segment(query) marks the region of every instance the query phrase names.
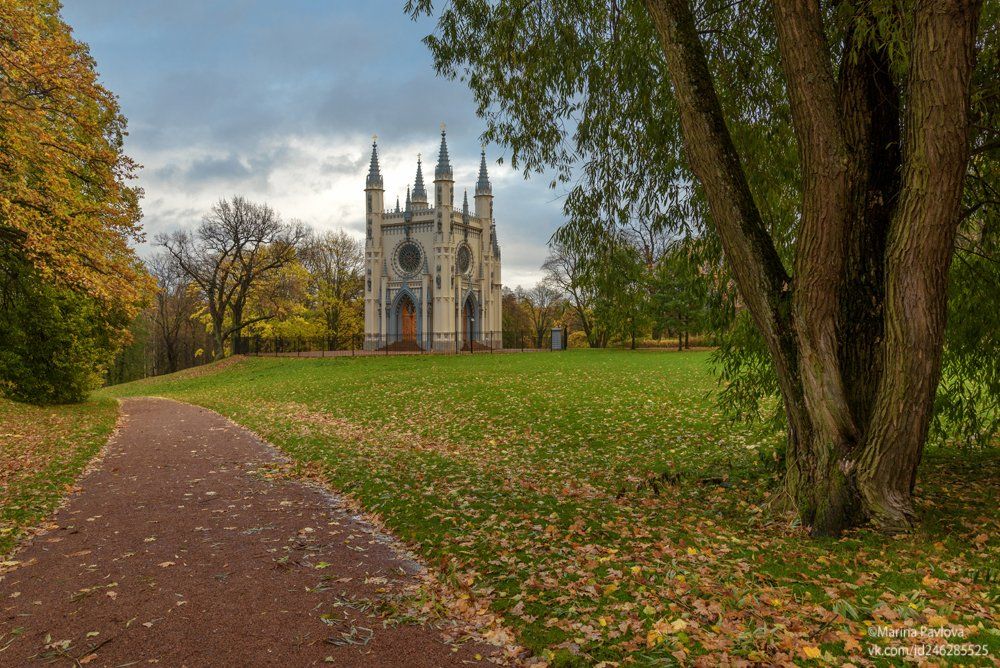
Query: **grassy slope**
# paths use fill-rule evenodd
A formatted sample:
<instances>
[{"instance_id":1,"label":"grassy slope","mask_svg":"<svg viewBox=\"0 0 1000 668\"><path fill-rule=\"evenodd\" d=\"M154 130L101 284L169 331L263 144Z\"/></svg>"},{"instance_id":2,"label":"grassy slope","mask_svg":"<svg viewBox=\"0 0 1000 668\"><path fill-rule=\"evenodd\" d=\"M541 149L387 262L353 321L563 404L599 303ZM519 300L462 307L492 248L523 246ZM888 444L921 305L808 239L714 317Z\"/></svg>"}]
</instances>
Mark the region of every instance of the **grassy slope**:
<instances>
[{"instance_id":1,"label":"grassy slope","mask_svg":"<svg viewBox=\"0 0 1000 668\"><path fill-rule=\"evenodd\" d=\"M103 397L82 404L38 407L14 402L0 398L0 556L8 553L24 529L37 524L54 509L84 467L105 443L114 426L117 414L117 403L109 398Z\"/></svg>"},{"instance_id":2,"label":"grassy slope","mask_svg":"<svg viewBox=\"0 0 1000 668\"><path fill-rule=\"evenodd\" d=\"M917 492L928 519L917 535L891 541L865 531L834 541L813 541L766 510L779 478L760 461L780 437L728 424L714 408L706 354L571 351L563 354L335 359L249 359L215 375L211 369L113 388L115 395L166 395L211 407L260 433L337 488L352 495L457 582L491 597L527 647L558 662L582 653L588 662L629 657L643 663L700 653L741 655L753 659L829 660L845 653L864 660L868 624L945 624L964 627L970 642L989 643L994 658L1000 651L996 626L998 592L994 567L1000 557L997 455L928 451ZM726 478L724 486L705 479Z\"/></svg>"}]
</instances>

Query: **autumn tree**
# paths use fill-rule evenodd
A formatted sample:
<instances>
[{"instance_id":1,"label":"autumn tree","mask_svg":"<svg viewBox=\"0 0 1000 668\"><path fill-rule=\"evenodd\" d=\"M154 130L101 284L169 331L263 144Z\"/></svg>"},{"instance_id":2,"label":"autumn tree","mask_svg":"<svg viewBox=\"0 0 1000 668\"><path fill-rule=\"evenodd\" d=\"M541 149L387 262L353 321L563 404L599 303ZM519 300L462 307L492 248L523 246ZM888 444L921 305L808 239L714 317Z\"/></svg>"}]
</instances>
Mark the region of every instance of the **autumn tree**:
<instances>
[{"instance_id":1,"label":"autumn tree","mask_svg":"<svg viewBox=\"0 0 1000 668\"><path fill-rule=\"evenodd\" d=\"M309 234L303 243L299 258L310 275L310 294L315 308L321 315L328 343L333 349L337 349L343 344L363 332L363 280L364 250L363 243L343 230Z\"/></svg>"},{"instance_id":2,"label":"autumn tree","mask_svg":"<svg viewBox=\"0 0 1000 668\"><path fill-rule=\"evenodd\" d=\"M948 300L947 279L954 249L974 127L970 107L982 5L974 0L706 2L659 0L603 2L501 0L488 6L476 0L454 0L440 13L437 32L426 39L441 74L466 78L488 123L485 138L511 147L512 163L529 173L552 167L567 182L577 167L580 175L566 203L576 238L598 237L597 228L620 227L636 209L654 216L676 197L679 184L695 183L706 208L705 223L721 243L730 272L766 350L783 401L788 437L786 489L802 520L816 534L834 534L870 519L888 533L912 528L915 520L912 492L929 427L940 375ZM996 68L976 80L984 96L995 95ZM406 8L415 14L433 12L431 0L411 0Z\"/></svg>"},{"instance_id":3,"label":"autumn tree","mask_svg":"<svg viewBox=\"0 0 1000 668\"><path fill-rule=\"evenodd\" d=\"M218 201L195 231L180 230L157 236L157 244L164 248L201 292L211 321L215 346L214 357L224 356L228 341L234 354L241 350L241 333L248 325L271 318L274 314L261 314L249 319L244 318L251 288L263 278L295 260L297 247L305 235L305 228L299 223L285 224L275 211L265 204L253 203L240 196Z\"/></svg>"},{"instance_id":4,"label":"autumn tree","mask_svg":"<svg viewBox=\"0 0 1000 668\"><path fill-rule=\"evenodd\" d=\"M546 334L556 322L560 315L564 304L561 292L552 286L549 282L543 280L528 289L518 288L516 292L525 314L531 330L536 348L541 348Z\"/></svg>"},{"instance_id":5,"label":"autumn tree","mask_svg":"<svg viewBox=\"0 0 1000 668\"><path fill-rule=\"evenodd\" d=\"M504 286L502 292L502 316L503 348L521 348L526 346L526 335L530 336L531 327L528 315L518 293L508 287Z\"/></svg>"},{"instance_id":6,"label":"autumn tree","mask_svg":"<svg viewBox=\"0 0 1000 668\"><path fill-rule=\"evenodd\" d=\"M0 1L0 283L4 298L0 372L18 398L36 401L73 401L82 399L107 367L110 356L128 340L128 322L139 312L153 284L129 244L141 240L139 190L129 184L138 166L122 152L126 124L114 95L98 83L94 62L84 44L75 41L59 14L60 3L50 0Z\"/></svg>"}]
</instances>

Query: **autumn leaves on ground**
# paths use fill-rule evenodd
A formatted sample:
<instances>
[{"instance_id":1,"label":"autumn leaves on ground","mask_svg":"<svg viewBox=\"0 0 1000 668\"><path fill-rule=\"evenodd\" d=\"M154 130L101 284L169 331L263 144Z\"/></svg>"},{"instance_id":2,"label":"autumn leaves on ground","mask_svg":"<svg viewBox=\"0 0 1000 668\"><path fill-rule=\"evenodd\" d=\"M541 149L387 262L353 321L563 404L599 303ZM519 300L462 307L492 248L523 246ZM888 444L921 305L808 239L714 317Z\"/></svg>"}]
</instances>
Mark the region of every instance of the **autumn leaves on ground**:
<instances>
[{"instance_id":1,"label":"autumn leaves on ground","mask_svg":"<svg viewBox=\"0 0 1000 668\"><path fill-rule=\"evenodd\" d=\"M558 666L628 660L638 665L725 656L772 662L871 663L869 644L898 647L928 640L871 638L872 628L922 626L961 629L966 642L986 647L990 656L964 659L987 664L1000 653L997 629L1000 519L993 494L1000 483L997 451L929 448L916 491L926 519L917 534L888 540L864 530L837 540L811 540L772 503L779 490L778 434L731 424L716 409L707 353L581 351L555 354L316 359L250 359L105 390L98 401L77 408L27 409L2 405L4 538L36 520L110 430L114 418L107 395L167 396L208 407L259 433L294 458L288 474L310 476L355 499L425 559L453 596L491 605L536 657ZM47 467L67 461L60 478L24 469L28 459ZM38 437L7 448L28 420ZM423 608L476 609L460 602ZM429 603L442 592L425 592Z\"/></svg>"}]
</instances>

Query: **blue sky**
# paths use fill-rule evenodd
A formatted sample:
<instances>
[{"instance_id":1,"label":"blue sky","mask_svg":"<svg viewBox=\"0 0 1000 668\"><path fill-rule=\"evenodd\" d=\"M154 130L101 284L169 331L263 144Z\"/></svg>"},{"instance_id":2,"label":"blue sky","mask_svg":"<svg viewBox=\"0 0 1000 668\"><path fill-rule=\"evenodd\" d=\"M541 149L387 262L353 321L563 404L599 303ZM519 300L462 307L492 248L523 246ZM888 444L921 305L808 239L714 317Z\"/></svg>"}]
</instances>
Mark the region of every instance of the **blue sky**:
<instances>
[{"instance_id":1,"label":"blue sky","mask_svg":"<svg viewBox=\"0 0 1000 668\"><path fill-rule=\"evenodd\" d=\"M215 200L237 193L272 204L286 219L299 219L319 229L343 228L360 237L363 232L363 185L372 133L378 134L388 204L413 181L418 152L433 164L437 152L440 122L446 122L458 197L464 188L474 189L482 127L465 84L435 77L429 53L420 40L434 25L427 19L414 23L402 12L403 0L64 0L63 14L77 38L89 44L103 82L118 95L129 122L128 153L144 166L139 183L145 189L144 222L150 240L159 232L196 224ZM504 254L504 283L511 287L538 281L548 238L562 222L562 202L543 176L524 181L520 174L494 161L504 153L496 146L487 146L495 197L495 214Z\"/></svg>"}]
</instances>

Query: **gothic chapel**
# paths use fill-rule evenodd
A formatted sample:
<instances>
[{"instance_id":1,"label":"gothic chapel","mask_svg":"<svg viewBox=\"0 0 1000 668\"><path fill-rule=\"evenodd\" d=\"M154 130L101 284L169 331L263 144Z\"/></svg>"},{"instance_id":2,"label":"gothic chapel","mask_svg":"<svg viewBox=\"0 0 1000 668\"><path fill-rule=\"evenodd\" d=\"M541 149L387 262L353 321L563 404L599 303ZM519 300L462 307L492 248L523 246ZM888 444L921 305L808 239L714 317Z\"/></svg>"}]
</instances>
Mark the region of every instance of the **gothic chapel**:
<instances>
[{"instance_id":1,"label":"gothic chapel","mask_svg":"<svg viewBox=\"0 0 1000 668\"><path fill-rule=\"evenodd\" d=\"M365 347L369 349L451 351L501 347L501 273L500 252L493 215L493 195L483 151L474 198L474 210L470 210L466 191L460 211L455 209L453 172L449 158L445 132L442 126L440 149L434 175L434 207L429 204L419 156L412 193L408 186L405 207L401 209L397 198L395 209L386 210L376 140L372 145L370 167L366 182L366 244Z\"/></svg>"}]
</instances>

